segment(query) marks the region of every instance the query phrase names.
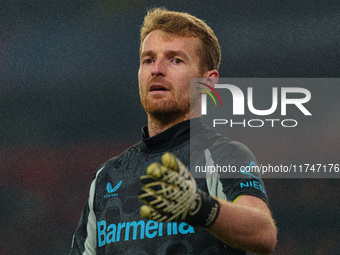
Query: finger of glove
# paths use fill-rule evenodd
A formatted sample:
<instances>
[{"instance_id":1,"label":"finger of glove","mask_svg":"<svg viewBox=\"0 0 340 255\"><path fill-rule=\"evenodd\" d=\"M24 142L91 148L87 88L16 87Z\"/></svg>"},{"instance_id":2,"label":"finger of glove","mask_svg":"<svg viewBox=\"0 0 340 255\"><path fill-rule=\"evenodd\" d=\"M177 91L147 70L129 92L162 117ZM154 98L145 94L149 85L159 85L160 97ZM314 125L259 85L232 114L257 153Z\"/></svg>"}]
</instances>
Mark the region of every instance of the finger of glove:
<instances>
[{"instance_id":1,"label":"finger of glove","mask_svg":"<svg viewBox=\"0 0 340 255\"><path fill-rule=\"evenodd\" d=\"M142 205L140 208L140 214L142 218L151 219L153 219L153 215L157 212L150 206L146 205Z\"/></svg>"},{"instance_id":2,"label":"finger of glove","mask_svg":"<svg viewBox=\"0 0 340 255\"><path fill-rule=\"evenodd\" d=\"M147 171L147 175L148 175L153 179L163 181L163 182L176 185L181 177L178 172L173 171L173 170L162 165L156 162L148 166Z\"/></svg>"},{"instance_id":3,"label":"finger of glove","mask_svg":"<svg viewBox=\"0 0 340 255\"><path fill-rule=\"evenodd\" d=\"M162 160L163 165L169 169L170 169L182 176L186 179L192 179L192 177L189 170L187 168L178 158L171 153L168 152L164 154L163 153Z\"/></svg>"},{"instance_id":4,"label":"finger of glove","mask_svg":"<svg viewBox=\"0 0 340 255\"><path fill-rule=\"evenodd\" d=\"M164 175L169 169L166 167L156 162L154 162L148 166L146 170L147 174L151 176L152 178L157 179L161 179Z\"/></svg>"},{"instance_id":5,"label":"finger of glove","mask_svg":"<svg viewBox=\"0 0 340 255\"><path fill-rule=\"evenodd\" d=\"M139 177L140 181L142 185L148 188L152 188L153 189L156 191L156 190L160 190L161 189L161 185L160 181L155 179L150 175L143 175Z\"/></svg>"},{"instance_id":6,"label":"finger of glove","mask_svg":"<svg viewBox=\"0 0 340 255\"><path fill-rule=\"evenodd\" d=\"M143 187L144 187L153 191L152 192L156 195L162 196L167 199L173 200L177 198L177 194L180 190L180 188L176 185L168 183L162 181L158 181L154 179L148 175L145 175L140 177L141 182Z\"/></svg>"},{"instance_id":7,"label":"finger of glove","mask_svg":"<svg viewBox=\"0 0 340 255\"><path fill-rule=\"evenodd\" d=\"M157 211L153 208L150 206L144 205L140 207L140 214L142 218L150 219L153 220L162 222L166 222L169 218L168 215L164 214L162 214Z\"/></svg>"},{"instance_id":8,"label":"finger of glove","mask_svg":"<svg viewBox=\"0 0 340 255\"><path fill-rule=\"evenodd\" d=\"M169 168L174 171L177 172L178 172L178 162L181 162L177 159L178 158L171 153L167 152L162 155L162 163L165 167Z\"/></svg>"},{"instance_id":9,"label":"finger of glove","mask_svg":"<svg viewBox=\"0 0 340 255\"><path fill-rule=\"evenodd\" d=\"M170 203L168 200L160 196L156 195L154 191L153 190L148 188L142 187L139 193L139 195L138 197L143 203L152 207L156 210L162 210L166 208Z\"/></svg>"}]
</instances>

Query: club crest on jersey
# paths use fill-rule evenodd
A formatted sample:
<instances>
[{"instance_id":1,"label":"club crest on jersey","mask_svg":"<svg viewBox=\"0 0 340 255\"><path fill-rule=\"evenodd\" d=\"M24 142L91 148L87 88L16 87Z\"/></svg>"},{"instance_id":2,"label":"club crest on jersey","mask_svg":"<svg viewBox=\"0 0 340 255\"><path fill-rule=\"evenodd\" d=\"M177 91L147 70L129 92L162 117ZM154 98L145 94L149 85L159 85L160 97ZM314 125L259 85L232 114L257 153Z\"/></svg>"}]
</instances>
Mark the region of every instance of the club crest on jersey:
<instances>
[{"instance_id":1,"label":"club crest on jersey","mask_svg":"<svg viewBox=\"0 0 340 255\"><path fill-rule=\"evenodd\" d=\"M107 184L106 189L109 194L105 195L104 194L104 198L115 197L113 196L118 196L118 193L114 193L118 190L122 183L122 179L121 181L119 181L113 188L112 185L109 181Z\"/></svg>"}]
</instances>

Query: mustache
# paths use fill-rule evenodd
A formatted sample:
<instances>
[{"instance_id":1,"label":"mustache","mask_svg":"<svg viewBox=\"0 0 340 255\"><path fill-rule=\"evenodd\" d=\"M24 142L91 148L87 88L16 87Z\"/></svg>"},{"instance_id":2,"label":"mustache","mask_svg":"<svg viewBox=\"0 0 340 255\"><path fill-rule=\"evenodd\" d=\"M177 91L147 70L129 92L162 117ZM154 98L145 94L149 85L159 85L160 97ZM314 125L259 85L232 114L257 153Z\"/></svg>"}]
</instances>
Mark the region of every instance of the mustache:
<instances>
[{"instance_id":1,"label":"mustache","mask_svg":"<svg viewBox=\"0 0 340 255\"><path fill-rule=\"evenodd\" d=\"M171 88L172 87L172 83L168 81L167 82L164 78L160 77L154 77L150 79L148 83L148 87L152 84L156 84L154 83L158 84L163 85L168 88Z\"/></svg>"}]
</instances>

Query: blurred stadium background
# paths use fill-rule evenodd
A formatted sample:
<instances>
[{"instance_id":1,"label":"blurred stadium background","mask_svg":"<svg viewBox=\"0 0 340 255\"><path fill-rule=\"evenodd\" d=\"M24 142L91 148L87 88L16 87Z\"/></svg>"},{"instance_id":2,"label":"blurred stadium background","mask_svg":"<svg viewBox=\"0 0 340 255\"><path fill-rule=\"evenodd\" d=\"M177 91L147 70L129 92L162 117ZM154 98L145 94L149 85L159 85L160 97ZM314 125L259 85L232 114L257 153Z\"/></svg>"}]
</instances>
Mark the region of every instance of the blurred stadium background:
<instances>
[{"instance_id":1,"label":"blurred stadium background","mask_svg":"<svg viewBox=\"0 0 340 255\"><path fill-rule=\"evenodd\" d=\"M158 6L164 6L172 10L185 11L202 18L213 28L221 43L223 52L220 77L339 77L340 41L339 28L340 22L338 1L166 1L115 0L31 1L0 1L0 201L0 254L67 254L70 248L72 237L88 195L89 186L97 168L107 159L121 152L139 139L141 126L146 125L146 118L140 105L137 86L137 73L139 65L139 29L147 8ZM266 179L265 182L279 231L276 255L297 254L340 254L340 224L339 219L340 197L340 179ZM283 133L272 131L231 132L230 137L245 143L254 151L260 162L272 162L289 163L293 159L309 160L318 158L330 163L339 163L340 123L339 88L332 91L334 105L328 109L320 105L316 114L323 117L322 121L314 120L311 134L303 130ZM329 93L317 95L327 103Z\"/></svg>"}]
</instances>

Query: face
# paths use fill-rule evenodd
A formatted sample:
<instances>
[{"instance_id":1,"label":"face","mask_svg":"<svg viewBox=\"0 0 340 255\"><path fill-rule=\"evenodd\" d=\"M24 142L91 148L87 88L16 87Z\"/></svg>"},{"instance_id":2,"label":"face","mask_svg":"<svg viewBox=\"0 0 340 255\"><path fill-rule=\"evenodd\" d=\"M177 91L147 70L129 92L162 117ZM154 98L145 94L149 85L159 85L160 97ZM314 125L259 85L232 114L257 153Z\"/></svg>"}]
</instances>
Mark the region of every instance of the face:
<instances>
[{"instance_id":1,"label":"face","mask_svg":"<svg viewBox=\"0 0 340 255\"><path fill-rule=\"evenodd\" d=\"M155 30L147 35L142 45L139 71L138 75L139 81L139 90L142 104L147 113L155 117L160 116L178 115L190 117L190 78L203 77L203 74L199 70L199 59L197 52L202 42L196 37L184 37L166 33L160 30Z\"/></svg>"}]
</instances>

